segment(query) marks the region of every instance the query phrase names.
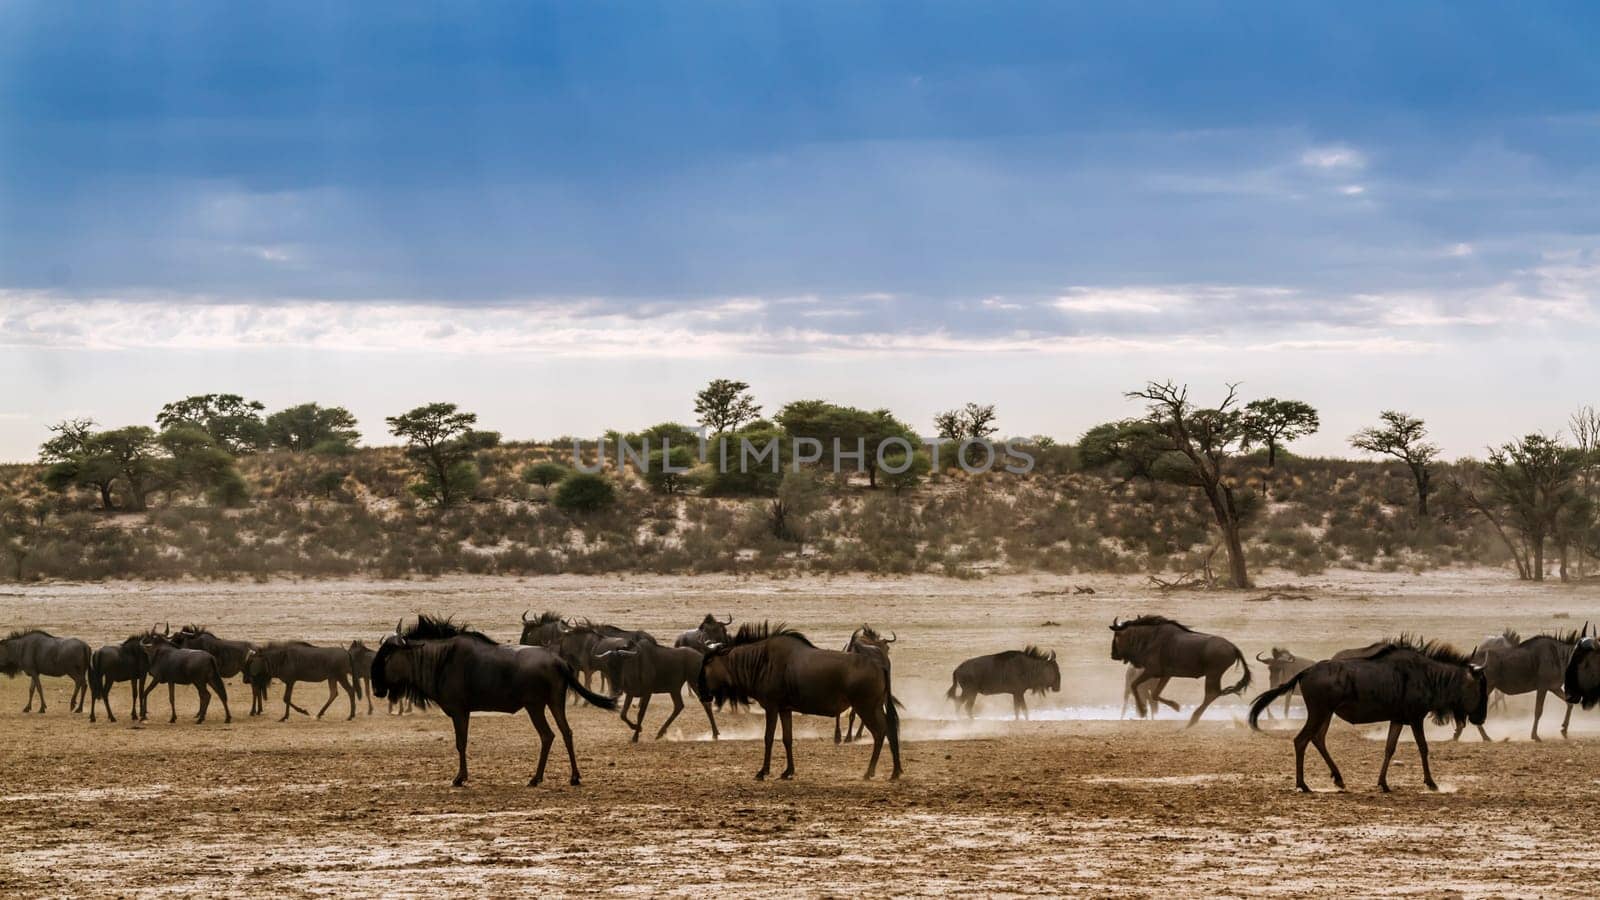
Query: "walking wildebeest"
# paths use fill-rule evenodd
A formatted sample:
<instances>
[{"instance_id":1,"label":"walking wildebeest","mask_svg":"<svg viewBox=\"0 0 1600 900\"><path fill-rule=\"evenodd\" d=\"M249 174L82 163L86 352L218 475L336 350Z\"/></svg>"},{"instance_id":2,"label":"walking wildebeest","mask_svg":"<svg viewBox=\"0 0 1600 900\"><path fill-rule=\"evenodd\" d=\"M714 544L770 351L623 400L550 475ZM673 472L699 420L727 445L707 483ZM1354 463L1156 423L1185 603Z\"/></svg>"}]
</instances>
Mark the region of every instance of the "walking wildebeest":
<instances>
[{"instance_id":1,"label":"walking wildebeest","mask_svg":"<svg viewBox=\"0 0 1600 900\"><path fill-rule=\"evenodd\" d=\"M1581 703L1585 710L1593 708L1600 700L1600 639L1600 635L1590 634L1590 625L1585 623L1566 667L1563 682L1563 694L1568 703Z\"/></svg>"},{"instance_id":2,"label":"walking wildebeest","mask_svg":"<svg viewBox=\"0 0 1600 900\"><path fill-rule=\"evenodd\" d=\"M80 713L89 693L88 673L91 657L90 648L84 641L73 638L58 638L38 629L25 629L12 632L0 642L0 672L12 678L20 673L30 678L30 688L24 713L30 712L35 692L39 696L40 714L46 713L45 694L40 680L41 676L70 678L75 686L69 701L69 710Z\"/></svg>"},{"instance_id":3,"label":"walking wildebeest","mask_svg":"<svg viewBox=\"0 0 1600 900\"><path fill-rule=\"evenodd\" d=\"M558 640L569 627L560 614L553 611L546 611L535 619L528 619L528 611L524 611L521 618L523 627L520 639L522 645L544 647Z\"/></svg>"},{"instance_id":4,"label":"walking wildebeest","mask_svg":"<svg viewBox=\"0 0 1600 900\"><path fill-rule=\"evenodd\" d=\"M335 700L341 687L347 693L349 700L349 713L346 720L354 719L359 682L352 683L353 665L351 654L344 648L318 647L302 641L272 642L255 650L251 657L260 659L265 677L283 681L285 711L279 722L288 720L291 710L306 715L308 711L292 704L292 692L297 682L326 682L330 692L329 698L315 716L320 719Z\"/></svg>"},{"instance_id":5,"label":"walking wildebeest","mask_svg":"<svg viewBox=\"0 0 1600 900\"><path fill-rule=\"evenodd\" d=\"M1122 707L1119 713L1119 718L1125 718L1129 703L1135 700L1137 693L1149 715L1153 714L1157 703L1165 705L1176 712L1181 707L1174 701L1156 695L1164 682L1152 680L1140 680L1143 670L1129 663L1126 667Z\"/></svg>"},{"instance_id":6,"label":"walking wildebeest","mask_svg":"<svg viewBox=\"0 0 1600 900\"><path fill-rule=\"evenodd\" d=\"M460 769L452 785L460 788L468 778L466 752L470 714L475 711L514 713L525 709L542 742L538 767L528 786L537 786L542 780L554 736L544 714L547 707L562 736L570 760L572 785L581 783L565 707L568 688L599 709L615 710L615 701L584 689L570 664L546 648L499 644L491 638L445 619L422 615L411 629L401 632L401 624L379 647L373 668L373 690L380 698L398 695L408 697L421 709L434 702L453 720Z\"/></svg>"},{"instance_id":7,"label":"walking wildebeest","mask_svg":"<svg viewBox=\"0 0 1600 900\"><path fill-rule=\"evenodd\" d=\"M351 661L352 671L352 678L359 695L364 690L369 716L373 714L373 708L371 688L371 668L377 652L366 646L362 640L354 640L347 649Z\"/></svg>"},{"instance_id":8,"label":"walking wildebeest","mask_svg":"<svg viewBox=\"0 0 1600 900\"><path fill-rule=\"evenodd\" d=\"M201 725L205 721L210 701L209 689L215 691L223 703L225 711L225 724L232 721L224 683L216 659L204 650L179 648L167 635L156 633L153 629L140 640L149 658L149 680L140 702L147 705L148 694L162 684L169 686L169 724L176 722L175 701L175 685L184 684L193 686L199 696L200 705L196 723Z\"/></svg>"},{"instance_id":9,"label":"walking wildebeest","mask_svg":"<svg viewBox=\"0 0 1600 900\"><path fill-rule=\"evenodd\" d=\"M1473 662L1482 666L1489 652L1511 648L1521 643L1522 639L1516 631L1508 627L1500 634L1486 636L1479 644L1473 656ZM1490 711L1497 709L1505 710L1506 704L1506 695L1491 686Z\"/></svg>"},{"instance_id":10,"label":"walking wildebeest","mask_svg":"<svg viewBox=\"0 0 1600 900\"><path fill-rule=\"evenodd\" d=\"M221 676L225 679L235 677L243 671L245 659L255 645L248 641L222 639L203 626L190 624L182 627L179 632L170 635L171 643L180 648L206 651L216 659Z\"/></svg>"},{"instance_id":11,"label":"walking wildebeest","mask_svg":"<svg viewBox=\"0 0 1600 900\"><path fill-rule=\"evenodd\" d=\"M246 657L240 673L242 680L251 690L251 706L248 715L255 716L263 714L271 678L267 671L265 659L252 649Z\"/></svg>"},{"instance_id":12,"label":"walking wildebeest","mask_svg":"<svg viewBox=\"0 0 1600 900\"><path fill-rule=\"evenodd\" d=\"M1255 659L1267 666L1269 681L1269 689L1278 688L1315 663L1317 660L1301 658L1284 648L1272 647L1270 658L1265 659L1258 653ZM1284 697L1283 715L1287 717L1290 710L1290 704L1297 690L1290 690ZM1271 717L1273 712L1269 709L1266 714Z\"/></svg>"},{"instance_id":13,"label":"walking wildebeest","mask_svg":"<svg viewBox=\"0 0 1600 900\"><path fill-rule=\"evenodd\" d=\"M816 648L806 637L795 630L765 625L743 624L728 642L711 648L702 665L697 692L702 699L714 699L719 709L725 702L743 706L756 701L766 712L765 755L756 779L763 780L769 774L774 734L781 720L787 764L780 778L792 778L795 772L792 745L792 713L831 717L853 708L875 739L865 778L873 778L884 740L887 736L893 759L892 780L902 774L899 735L899 719L886 658Z\"/></svg>"},{"instance_id":14,"label":"walking wildebeest","mask_svg":"<svg viewBox=\"0 0 1600 900\"><path fill-rule=\"evenodd\" d=\"M607 638L596 644L596 657L602 664L609 683L626 698L621 711L621 718L633 731L632 742L639 742L645 715L652 695L660 693L668 694L674 707L655 735L655 740L660 740L685 706L681 694L686 685L695 691L703 658L702 652L689 647L668 648L649 641L631 641L621 638ZM720 734L710 703L696 695L710 722L714 741ZM636 721L630 722L627 717L628 708L634 699L639 703Z\"/></svg>"},{"instance_id":15,"label":"walking wildebeest","mask_svg":"<svg viewBox=\"0 0 1600 900\"><path fill-rule=\"evenodd\" d=\"M131 691L131 717L136 721L147 719L147 705L141 699L148 672L149 658L141 642L144 635L136 634L119 643L101 647L92 654L88 674L90 697L90 721L95 722L96 703L103 703L109 722L116 722L109 698L111 686L116 682L129 681Z\"/></svg>"},{"instance_id":16,"label":"walking wildebeest","mask_svg":"<svg viewBox=\"0 0 1600 900\"><path fill-rule=\"evenodd\" d=\"M1390 722L1384 758L1378 781L1379 789L1388 792L1387 772L1403 727L1410 725L1417 746L1427 788L1437 790L1430 768L1423 720L1431 714L1439 725L1451 719L1481 725L1487 712L1488 684L1481 668L1471 663L1471 657L1440 643L1419 641L1404 635L1380 646L1367 656L1329 659L1316 663L1282 685L1261 693L1252 704L1248 721L1257 731L1259 714L1276 698L1298 688L1307 707L1307 721L1294 739L1296 758L1296 786L1302 791L1310 792L1304 778L1304 756L1307 743L1314 744L1328 766L1336 787L1344 788L1343 778L1325 745L1325 735L1334 715L1354 724Z\"/></svg>"},{"instance_id":17,"label":"walking wildebeest","mask_svg":"<svg viewBox=\"0 0 1600 900\"><path fill-rule=\"evenodd\" d=\"M657 643L654 636L645 631L628 631L615 626L598 624L586 619L569 624L549 647L566 661L576 672L580 673L586 686L590 684L594 673L599 672L605 677L604 668L595 657L595 647L602 640L609 638L621 638L630 643L641 642Z\"/></svg>"},{"instance_id":18,"label":"walking wildebeest","mask_svg":"<svg viewBox=\"0 0 1600 900\"><path fill-rule=\"evenodd\" d=\"M1157 680L1154 696L1159 699L1166 682L1175 678L1205 678L1205 696L1191 716L1187 726L1192 727L1217 697L1240 693L1250 685L1251 673L1246 658L1234 644L1220 637L1198 632L1174 620L1158 615L1146 615L1124 622L1114 621L1110 628L1114 632L1111 655L1112 660L1130 663L1144 670L1132 684L1135 689L1145 680ZM1244 670L1239 682L1226 690L1221 687L1221 677L1236 663ZM1135 698L1141 717L1145 714L1142 697L1136 691Z\"/></svg>"},{"instance_id":19,"label":"walking wildebeest","mask_svg":"<svg viewBox=\"0 0 1600 900\"><path fill-rule=\"evenodd\" d=\"M714 643L726 643L730 637L726 627L734 622L731 614L726 621L717 619L713 614L708 613L697 628L680 634L674 641L674 647L689 647L703 654L707 652L710 645Z\"/></svg>"},{"instance_id":20,"label":"walking wildebeest","mask_svg":"<svg viewBox=\"0 0 1600 900\"><path fill-rule=\"evenodd\" d=\"M890 637L884 638L869 625L865 623L855 631L843 649L848 653L860 653L868 655L881 655L885 666L889 666L888 657L891 644L897 641L897 635L892 633ZM858 720L853 711L850 712L841 737L839 716L835 717L834 743L852 743L865 733L864 723L858 726Z\"/></svg>"},{"instance_id":21,"label":"walking wildebeest","mask_svg":"<svg viewBox=\"0 0 1600 900\"><path fill-rule=\"evenodd\" d=\"M1541 740L1537 731L1547 692L1552 692L1565 700L1563 682L1569 659L1580 637L1578 631L1539 635L1481 654L1481 667L1491 691L1497 690L1507 695L1536 692L1531 738L1537 742ZM1567 702L1561 729L1562 738L1567 737L1573 703ZM1458 740L1467 723L1458 722L1452 740ZM1481 723L1476 726L1483 740L1490 740ZM1474 661L1479 662L1480 654L1474 653ZM1507 631L1507 638L1515 637L1515 633Z\"/></svg>"}]
</instances>

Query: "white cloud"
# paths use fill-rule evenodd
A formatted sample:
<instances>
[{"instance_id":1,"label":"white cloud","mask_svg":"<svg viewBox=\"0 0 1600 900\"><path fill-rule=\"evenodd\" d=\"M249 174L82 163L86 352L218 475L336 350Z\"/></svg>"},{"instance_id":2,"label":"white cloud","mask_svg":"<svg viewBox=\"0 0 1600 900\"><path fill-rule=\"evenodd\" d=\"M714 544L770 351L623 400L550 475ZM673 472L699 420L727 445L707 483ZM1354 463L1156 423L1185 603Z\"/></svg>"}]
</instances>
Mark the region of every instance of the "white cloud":
<instances>
[{"instance_id":1,"label":"white cloud","mask_svg":"<svg viewBox=\"0 0 1600 900\"><path fill-rule=\"evenodd\" d=\"M1472 256L1475 252L1474 248L1470 243L1460 242L1449 246L1445 251L1446 256L1454 258L1463 258Z\"/></svg>"},{"instance_id":2,"label":"white cloud","mask_svg":"<svg viewBox=\"0 0 1600 900\"><path fill-rule=\"evenodd\" d=\"M1365 194L1366 190L1365 186L1358 184L1343 185L1339 188L1339 192L1346 196L1359 196Z\"/></svg>"},{"instance_id":3,"label":"white cloud","mask_svg":"<svg viewBox=\"0 0 1600 900\"><path fill-rule=\"evenodd\" d=\"M1359 151L1344 145L1327 146L1310 148L1303 152L1300 159L1302 165L1315 170L1338 171L1364 170L1367 160Z\"/></svg>"}]
</instances>

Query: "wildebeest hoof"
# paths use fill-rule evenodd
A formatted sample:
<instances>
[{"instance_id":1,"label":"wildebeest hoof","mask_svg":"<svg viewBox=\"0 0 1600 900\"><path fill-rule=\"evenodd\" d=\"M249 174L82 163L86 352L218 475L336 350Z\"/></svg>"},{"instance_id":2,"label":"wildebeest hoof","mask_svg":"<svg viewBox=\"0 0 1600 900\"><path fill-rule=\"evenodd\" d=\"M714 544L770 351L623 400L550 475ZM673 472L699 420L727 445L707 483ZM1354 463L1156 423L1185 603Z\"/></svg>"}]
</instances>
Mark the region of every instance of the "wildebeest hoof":
<instances>
[{"instance_id":1,"label":"wildebeest hoof","mask_svg":"<svg viewBox=\"0 0 1600 900\"><path fill-rule=\"evenodd\" d=\"M573 775L570 780L570 785L576 787L581 785L581 778L577 775Z\"/></svg>"},{"instance_id":2,"label":"wildebeest hoof","mask_svg":"<svg viewBox=\"0 0 1600 900\"><path fill-rule=\"evenodd\" d=\"M1436 783L1432 781L1426 781L1425 784L1426 788L1431 791L1438 791L1439 789Z\"/></svg>"},{"instance_id":3,"label":"wildebeest hoof","mask_svg":"<svg viewBox=\"0 0 1600 900\"><path fill-rule=\"evenodd\" d=\"M538 787L541 783L541 779L538 777L532 777L528 782L527 787Z\"/></svg>"},{"instance_id":4,"label":"wildebeest hoof","mask_svg":"<svg viewBox=\"0 0 1600 900\"><path fill-rule=\"evenodd\" d=\"M793 770L787 770L779 776L781 780L792 780L795 774Z\"/></svg>"},{"instance_id":5,"label":"wildebeest hoof","mask_svg":"<svg viewBox=\"0 0 1600 900\"><path fill-rule=\"evenodd\" d=\"M768 770L759 770L755 775L755 779L758 781L764 781L768 774Z\"/></svg>"},{"instance_id":6,"label":"wildebeest hoof","mask_svg":"<svg viewBox=\"0 0 1600 900\"><path fill-rule=\"evenodd\" d=\"M452 788L461 788L464 786L466 779L463 777L459 777L454 779L452 783Z\"/></svg>"},{"instance_id":7,"label":"wildebeest hoof","mask_svg":"<svg viewBox=\"0 0 1600 900\"><path fill-rule=\"evenodd\" d=\"M1377 785L1381 791L1385 793L1390 793L1391 789L1389 785L1385 782L1381 782Z\"/></svg>"},{"instance_id":8,"label":"wildebeest hoof","mask_svg":"<svg viewBox=\"0 0 1600 900\"><path fill-rule=\"evenodd\" d=\"M1311 790L1307 784L1303 783L1299 783L1297 786L1297 790L1303 793L1311 794Z\"/></svg>"},{"instance_id":9,"label":"wildebeest hoof","mask_svg":"<svg viewBox=\"0 0 1600 900\"><path fill-rule=\"evenodd\" d=\"M902 776L902 771L896 770L891 775L889 780L893 781L899 780Z\"/></svg>"}]
</instances>

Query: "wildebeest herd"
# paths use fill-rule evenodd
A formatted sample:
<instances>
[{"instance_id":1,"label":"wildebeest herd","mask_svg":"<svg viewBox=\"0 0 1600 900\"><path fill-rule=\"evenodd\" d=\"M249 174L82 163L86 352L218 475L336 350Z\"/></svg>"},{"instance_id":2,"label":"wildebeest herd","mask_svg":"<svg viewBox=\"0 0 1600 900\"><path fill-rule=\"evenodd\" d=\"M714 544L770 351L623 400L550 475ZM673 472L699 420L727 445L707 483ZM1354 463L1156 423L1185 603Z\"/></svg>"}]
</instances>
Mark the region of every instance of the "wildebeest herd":
<instances>
[{"instance_id":1,"label":"wildebeest herd","mask_svg":"<svg viewBox=\"0 0 1600 900\"><path fill-rule=\"evenodd\" d=\"M200 700L196 723L206 722L213 693L232 722L225 680L239 676L251 690L251 716L265 713L270 682L282 682L283 721L306 711L292 700L296 683L326 683L330 694L316 714L320 719L344 692L352 720L359 700L386 699L393 714L436 706L453 722L458 760L455 786L466 783L469 723L472 712L526 713L541 740L540 756L529 785L541 783L556 731L560 731L575 786L581 779L565 704L569 691L601 710L616 711L638 742L652 697L664 693L674 706L654 735L659 741L684 708L685 688L704 710L714 740L720 735L714 708L760 706L765 715L764 754L756 779L768 777L775 735L781 725L786 779L795 776L792 715L834 717L836 744L870 733L873 745L865 776L874 777L885 742L892 758L892 778L901 777L900 702L893 694L890 649L898 639L863 624L840 651L817 648L803 633L782 625L748 623L730 631L734 619L709 615L667 647L647 632L547 612L533 619L523 613L520 643L504 644L447 618L419 615L408 628L403 620L372 649L359 639L339 648L298 641L255 642L223 639L203 626L154 627L94 651L83 641L25 628L0 640L0 673L30 679L26 712L46 710L41 677L65 677L74 684L69 707L96 722L98 707L114 722L111 694L117 682L130 683L130 718L147 720L149 695L164 683L168 688L169 722L176 722L176 687L192 686ZM1302 698L1307 718L1294 739L1297 787L1305 792L1304 755L1314 745L1340 789L1344 780L1324 741L1332 719L1390 726L1377 786L1389 791L1387 772L1403 729L1412 730L1428 788L1435 789L1424 728L1426 719L1455 724L1455 740L1470 723L1482 731L1494 695L1535 693L1533 740L1549 693L1567 703L1561 734L1566 737L1573 704L1588 709L1600 702L1600 633L1583 630L1523 638L1512 630L1486 639L1470 653L1403 634L1314 661L1277 646L1254 660L1266 666L1270 687L1248 704L1251 728L1281 698L1285 717L1295 696ZM1173 678L1203 679L1204 695L1187 721L1191 727L1216 699L1246 692L1253 679L1246 655L1230 641L1156 614L1112 622L1111 658L1127 666L1124 696L1144 718L1161 706L1179 707L1161 694ZM970 717L980 695L1009 695L1017 718L1028 716L1025 695L1061 691L1061 671L1054 652L1031 646L968 659L955 668L946 697ZM1224 688L1223 677L1237 665L1240 678Z\"/></svg>"}]
</instances>

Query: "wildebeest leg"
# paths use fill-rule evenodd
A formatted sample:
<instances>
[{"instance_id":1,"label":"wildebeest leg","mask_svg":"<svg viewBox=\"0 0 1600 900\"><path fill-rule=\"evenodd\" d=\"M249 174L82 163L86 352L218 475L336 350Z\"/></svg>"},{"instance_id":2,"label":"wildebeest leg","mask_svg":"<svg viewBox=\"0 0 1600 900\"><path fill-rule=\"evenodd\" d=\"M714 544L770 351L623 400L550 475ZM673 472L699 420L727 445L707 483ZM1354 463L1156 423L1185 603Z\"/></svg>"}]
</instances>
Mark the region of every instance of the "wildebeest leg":
<instances>
[{"instance_id":1,"label":"wildebeest leg","mask_svg":"<svg viewBox=\"0 0 1600 900\"><path fill-rule=\"evenodd\" d=\"M1438 791L1438 787L1431 774L1429 763L1429 752L1424 730L1424 724L1422 719L1416 719L1410 724L1418 750L1424 775L1425 786L1430 790Z\"/></svg>"},{"instance_id":2,"label":"wildebeest leg","mask_svg":"<svg viewBox=\"0 0 1600 900\"><path fill-rule=\"evenodd\" d=\"M866 732L864 721L858 719L857 712L852 708L847 717L845 732L845 743L852 743L860 738Z\"/></svg>"},{"instance_id":3,"label":"wildebeest leg","mask_svg":"<svg viewBox=\"0 0 1600 900\"><path fill-rule=\"evenodd\" d=\"M1152 678L1148 671L1141 671L1126 688L1132 694L1137 712L1140 718L1145 718L1148 714L1144 696L1141 690L1141 685ZM1159 695L1159 684L1155 695Z\"/></svg>"},{"instance_id":4,"label":"wildebeest leg","mask_svg":"<svg viewBox=\"0 0 1600 900\"><path fill-rule=\"evenodd\" d=\"M210 694L205 685L202 683L194 685L199 698L199 711L196 718L196 724L204 724L210 701Z\"/></svg>"},{"instance_id":5,"label":"wildebeest leg","mask_svg":"<svg viewBox=\"0 0 1600 900\"><path fill-rule=\"evenodd\" d=\"M835 715L834 720L835 727L834 734L834 742L836 745L842 742L840 715Z\"/></svg>"},{"instance_id":6,"label":"wildebeest leg","mask_svg":"<svg viewBox=\"0 0 1600 900\"><path fill-rule=\"evenodd\" d=\"M571 730L567 722L564 695L560 700L551 704L550 708L551 714L562 736L569 759L571 775L569 784L576 786L581 785L581 777L576 759Z\"/></svg>"},{"instance_id":7,"label":"wildebeest leg","mask_svg":"<svg viewBox=\"0 0 1600 900\"><path fill-rule=\"evenodd\" d=\"M633 702L633 695L629 694L625 696L624 703L620 711L620 715L623 721L631 726L634 724L628 721L628 712Z\"/></svg>"},{"instance_id":8,"label":"wildebeest leg","mask_svg":"<svg viewBox=\"0 0 1600 900\"><path fill-rule=\"evenodd\" d=\"M468 778L467 759L466 753L470 715L464 712L452 715L455 734L455 741L458 754L458 772L453 782L453 787L462 787Z\"/></svg>"},{"instance_id":9,"label":"wildebeest leg","mask_svg":"<svg viewBox=\"0 0 1600 900\"><path fill-rule=\"evenodd\" d=\"M317 712L316 718L320 719L326 711L337 698L339 687L339 680L331 678L327 681L330 693L329 697L322 708ZM352 711L351 716L353 719L354 703L353 692L350 701Z\"/></svg>"},{"instance_id":10,"label":"wildebeest leg","mask_svg":"<svg viewBox=\"0 0 1600 900\"><path fill-rule=\"evenodd\" d=\"M974 708L975 702L978 696L978 692L974 690L969 693L964 694L959 698L958 703L965 706L965 710L968 718L970 719L974 718Z\"/></svg>"},{"instance_id":11,"label":"wildebeest leg","mask_svg":"<svg viewBox=\"0 0 1600 900\"><path fill-rule=\"evenodd\" d=\"M1284 697L1284 710L1283 715L1286 719L1290 711L1290 706L1294 695L1298 689L1297 687L1290 690Z\"/></svg>"},{"instance_id":12,"label":"wildebeest leg","mask_svg":"<svg viewBox=\"0 0 1600 900\"><path fill-rule=\"evenodd\" d=\"M1179 704L1161 696L1171 679L1170 677L1162 677L1157 682L1154 689L1150 694L1149 704L1152 715L1156 712L1157 705L1164 705L1176 712L1180 710Z\"/></svg>"},{"instance_id":13,"label":"wildebeest leg","mask_svg":"<svg viewBox=\"0 0 1600 900\"><path fill-rule=\"evenodd\" d=\"M1396 750L1399 736L1403 726L1400 721L1391 722L1386 743L1384 759L1380 771L1378 786L1383 792L1389 792L1390 788L1387 781L1387 772L1393 756Z\"/></svg>"},{"instance_id":14,"label":"wildebeest leg","mask_svg":"<svg viewBox=\"0 0 1600 900\"><path fill-rule=\"evenodd\" d=\"M169 724L176 723L175 704L175 682L168 682L169 692L169 707L170 711Z\"/></svg>"},{"instance_id":15,"label":"wildebeest leg","mask_svg":"<svg viewBox=\"0 0 1600 900\"><path fill-rule=\"evenodd\" d=\"M773 742L778 720L777 712L773 709L767 709L764 739L764 755L762 767L756 774L756 780L764 780L769 773Z\"/></svg>"},{"instance_id":16,"label":"wildebeest leg","mask_svg":"<svg viewBox=\"0 0 1600 900\"><path fill-rule=\"evenodd\" d=\"M364 689L369 716L373 715L374 707L372 700L371 685L370 679L360 679Z\"/></svg>"},{"instance_id":17,"label":"wildebeest leg","mask_svg":"<svg viewBox=\"0 0 1600 900\"><path fill-rule=\"evenodd\" d=\"M785 780L790 779L794 776L795 772L792 742L792 712L788 709L782 709L779 715L782 726L782 740L786 756L786 767L779 777Z\"/></svg>"},{"instance_id":18,"label":"wildebeest leg","mask_svg":"<svg viewBox=\"0 0 1600 900\"><path fill-rule=\"evenodd\" d=\"M1186 727L1193 727L1199 720L1206 709L1221 693L1221 684L1220 675L1208 675L1205 684L1205 694L1204 698L1194 711Z\"/></svg>"},{"instance_id":19,"label":"wildebeest leg","mask_svg":"<svg viewBox=\"0 0 1600 900\"><path fill-rule=\"evenodd\" d=\"M1013 694L1014 721L1022 718L1026 711L1024 696L1020 693Z\"/></svg>"},{"instance_id":20,"label":"wildebeest leg","mask_svg":"<svg viewBox=\"0 0 1600 900\"><path fill-rule=\"evenodd\" d=\"M554 734L546 719L543 704L528 706L528 715L540 738L541 746L538 764L534 776L530 779L528 786L535 787L541 784L543 780L547 762L553 743Z\"/></svg>"},{"instance_id":21,"label":"wildebeest leg","mask_svg":"<svg viewBox=\"0 0 1600 900\"><path fill-rule=\"evenodd\" d=\"M24 712L30 712L35 692L38 694L40 707L39 714L44 714L46 710L45 697L39 677L36 673L30 676L30 690Z\"/></svg>"},{"instance_id":22,"label":"wildebeest leg","mask_svg":"<svg viewBox=\"0 0 1600 900\"><path fill-rule=\"evenodd\" d=\"M670 725L684 709L684 705L680 691L674 691L669 695L673 704L673 709L656 734L655 739L660 740L664 735ZM642 726L643 714L641 708L640 722Z\"/></svg>"},{"instance_id":23,"label":"wildebeest leg","mask_svg":"<svg viewBox=\"0 0 1600 900\"><path fill-rule=\"evenodd\" d=\"M1539 720L1542 715L1546 691L1542 688L1536 690L1535 709L1532 727L1531 739L1536 742L1541 742L1537 732Z\"/></svg>"},{"instance_id":24,"label":"wildebeest leg","mask_svg":"<svg viewBox=\"0 0 1600 900\"><path fill-rule=\"evenodd\" d=\"M346 721L354 720L356 716L356 694L355 687L351 679L342 674L338 678L339 685L344 689L347 694L349 702L349 714Z\"/></svg>"},{"instance_id":25,"label":"wildebeest leg","mask_svg":"<svg viewBox=\"0 0 1600 900\"><path fill-rule=\"evenodd\" d=\"M710 702L702 700L700 702L706 714L712 730L713 740L719 740L719 731Z\"/></svg>"},{"instance_id":26,"label":"wildebeest leg","mask_svg":"<svg viewBox=\"0 0 1600 900\"><path fill-rule=\"evenodd\" d=\"M1330 711L1321 722L1318 728L1312 737L1312 741L1329 768L1332 779L1337 787L1342 790L1345 786L1342 776L1326 747L1326 735L1333 719Z\"/></svg>"},{"instance_id":27,"label":"wildebeest leg","mask_svg":"<svg viewBox=\"0 0 1600 900\"><path fill-rule=\"evenodd\" d=\"M292 693L295 683L292 681L286 681L284 695L285 710L283 716L279 719L280 723L289 719L291 709L296 709L292 703Z\"/></svg>"},{"instance_id":28,"label":"wildebeest leg","mask_svg":"<svg viewBox=\"0 0 1600 900\"><path fill-rule=\"evenodd\" d=\"M633 725L633 735L631 739L632 742L638 742L642 731L642 724L652 695L647 693L640 697L637 718Z\"/></svg>"},{"instance_id":29,"label":"wildebeest leg","mask_svg":"<svg viewBox=\"0 0 1600 900\"><path fill-rule=\"evenodd\" d=\"M1569 702L1566 705L1566 711L1562 723L1561 734L1564 739L1567 737L1570 718L1572 712L1573 704ZM108 713L109 715L109 706Z\"/></svg>"}]
</instances>

